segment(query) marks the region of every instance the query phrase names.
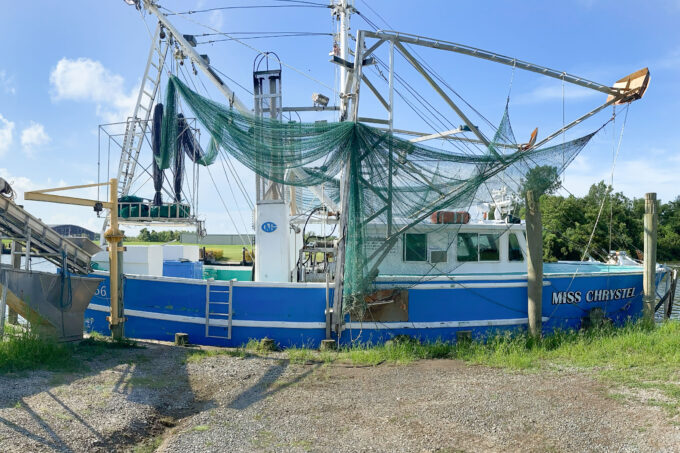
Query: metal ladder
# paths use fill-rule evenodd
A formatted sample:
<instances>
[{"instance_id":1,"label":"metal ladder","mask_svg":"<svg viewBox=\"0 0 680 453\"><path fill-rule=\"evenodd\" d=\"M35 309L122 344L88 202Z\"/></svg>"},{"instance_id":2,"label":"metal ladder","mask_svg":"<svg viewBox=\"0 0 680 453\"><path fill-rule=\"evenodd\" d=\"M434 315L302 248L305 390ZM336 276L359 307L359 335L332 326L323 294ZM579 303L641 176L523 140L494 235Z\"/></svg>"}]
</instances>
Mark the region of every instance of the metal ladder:
<instances>
[{"instance_id":1,"label":"metal ladder","mask_svg":"<svg viewBox=\"0 0 680 453\"><path fill-rule=\"evenodd\" d=\"M128 195L133 180L138 159L152 113L154 101L157 94L163 69L169 46L168 40L160 41L161 27L159 23L156 28L140 89L132 117L128 119L124 136L118 175L120 197Z\"/></svg>"},{"instance_id":2,"label":"metal ladder","mask_svg":"<svg viewBox=\"0 0 680 453\"><path fill-rule=\"evenodd\" d=\"M235 279L229 280L229 286L221 285L212 285L213 278L206 280L206 297L205 320L205 337L210 338L231 339L232 329L232 316L233 284ZM211 329L223 329L226 327L227 331L227 336L221 335L211 334ZM222 321L226 320L226 326L222 325L210 325L211 320L216 321L220 320ZM219 309L226 308L226 312Z\"/></svg>"}]
</instances>

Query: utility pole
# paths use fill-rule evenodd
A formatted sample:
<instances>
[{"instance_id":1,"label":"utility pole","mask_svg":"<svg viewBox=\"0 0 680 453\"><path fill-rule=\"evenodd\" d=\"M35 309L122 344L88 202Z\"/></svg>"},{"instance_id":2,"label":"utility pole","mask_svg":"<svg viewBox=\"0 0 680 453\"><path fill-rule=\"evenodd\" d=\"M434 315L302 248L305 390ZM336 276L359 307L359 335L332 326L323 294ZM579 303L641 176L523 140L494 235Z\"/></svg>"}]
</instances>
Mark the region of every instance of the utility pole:
<instances>
[{"instance_id":1,"label":"utility pole","mask_svg":"<svg viewBox=\"0 0 680 453\"><path fill-rule=\"evenodd\" d=\"M656 290L655 279L656 275L657 237L658 218L657 211L658 208L657 203L656 193L645 193L645 200L644 229L644 254L643 289L644 293L643 298L643 319L648 322L653 322L656 296Z\"/></svg>"},{"instance_id":2,"label":"utility pole","mask_svg":"<svg viewBox=\"0 0 680 453\"><path fill-rule=\"evenodd\" d=\"M543 251L542 224L539 201L535 199L533 191L529 190L526 194L526 229L528 253L527 267L528 311L529 332L532 337L540 337L542 329L542 300L543 278Z\"/></svg>"}]
</instances>

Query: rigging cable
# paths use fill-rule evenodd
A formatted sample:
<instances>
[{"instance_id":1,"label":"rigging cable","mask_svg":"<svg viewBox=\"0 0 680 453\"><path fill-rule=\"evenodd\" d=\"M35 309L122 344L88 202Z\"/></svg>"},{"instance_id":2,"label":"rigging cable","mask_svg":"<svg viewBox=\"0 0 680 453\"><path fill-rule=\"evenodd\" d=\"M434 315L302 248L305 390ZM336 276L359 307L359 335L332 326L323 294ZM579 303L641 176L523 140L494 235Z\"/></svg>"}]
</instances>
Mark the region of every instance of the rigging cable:
<instances>
[{"instance_id":1,"label":"rigging cable","mask_svg":"<svg viewBox=\"0 0 680 453\"><path fill-rule=\"evenodd\" d=\"M226 10L245 9L283 8L330 8L331 6L327 4L303 1L283 0L268 0L274 2L291 3L284 5L238 5L219 7L209 8L198 10L189 10L182 12L173 12L167 16L178 15L182 15L180 16L202 13Z\"/></svg>"},{"instance_id":2,"label":"rigging cable","mask_svg":"<svg viewBox=\"0 0 680 453\"><path fill-rule=\"evenodd\" d=\"M611 175L612 181L615 168L617 157L618 157L624 132L628 114L630 104L628 104L625 111L623 124L621 130L617 148L613 158L611 171ZM582 262L584 258L585 259L588 249L594 237L597 226L604 206L604 202L606 201L608 194L605 194L601 203L595 223L582 258ZM610 187L609 192L613 191L613 187Z\"/></svg>"},{"instance_id":3,"label":"rigging cable","mask_svg":"<svg viewBox=\"0 0 680 453\"><path fill-rule=\"evenodd\" d=\"M246 231L248 230L246 222L242 215L238 215ZM236 205L238 205L235 195L232 188L230 184L227 184L231 192L233 198ZM200 78L196 77L202 85L204 91L208 96L208 91L206 86ZM190 79L190 81L194 87L195 91L198 92L198 88L192 78L185 76L185 78ZM238 232L238 226L237 228L233 219L229 213L228 214L237 231ZM247 243L243 241L243 238L240 233L238 233L242 242L242 245L247 245ZM236 177L237 181L242 184L237 175ZM228 181L229 179L225 171L225 177ZM252 206L249 199L245 200ZM223 200L223 204L226 211L226 205ZM218 194L222 200L222 197L218 190ZM210 175L211 179L213 178L211 173ZM214 184L214 179L213 182Z\"/></svg>"},{"instance_id":4,"label":"rigging cable","mask_svg":"<svg viewBox=\"0 0 680 453\"><path fill-rule=\"evenodd\" d=\"M223 36L233 38L233 41L237 42L261 55L267 54L265 52L251 45L246 43L239 39L230 35L230 34L222 32L211 26L202 23L182 15L181 17L188 21L193 23L196 25L203 27ZM307 74L303 71L281 60L279 60L281 64L308 79L330 90L334 93L338 93L336 89L317 79ZM174 12L165 7L161 7L168 12L169 15Z\"/></svg>"}]
</instances>

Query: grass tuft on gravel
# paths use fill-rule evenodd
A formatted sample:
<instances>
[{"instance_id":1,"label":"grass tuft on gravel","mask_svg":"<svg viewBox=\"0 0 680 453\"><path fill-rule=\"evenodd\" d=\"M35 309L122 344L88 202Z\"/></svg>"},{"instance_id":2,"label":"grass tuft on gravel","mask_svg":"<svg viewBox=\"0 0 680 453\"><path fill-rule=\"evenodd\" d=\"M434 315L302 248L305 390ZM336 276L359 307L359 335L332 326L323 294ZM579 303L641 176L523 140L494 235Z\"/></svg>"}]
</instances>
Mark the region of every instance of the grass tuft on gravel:
<instances>
[{"instance_id":1,"label":"grass tuft on gravel","mask_svg":"<svg viewBox=\"0 0 680 453\"><path fill-rule=\"evenodd\" d=\"M237 348L233 349L200 349L188 351L183 363L197 363L207 358L224 355L232 357L244 358L252 355L254 355L242 348Z\"/></svg>"},{"instance_id":2,"label":"grass tuft on gravel","mask_svg":"<svg viewBox=\"0 0 680 453\"><path fill-rule=\"evenodd\" d=\"M106 337L100 336L91 337L74 344L60 343L53 339L40 337L30 329L10 325L5 329L6 334L4 339L0 340L0 374L35 370L62 371L77 371L89 369L86 361L103 353L115 349L140 347L134 342L129 340L113 341Z\"/></svg>"},{"instance_id":3,"label":"grass tuft on gravel","mask_svg":"<svg viewBox=\"0 0 680 453\"><path fill-rule=\"evenodd\" d=\"M630 323L622 327L605 326L597 329L559 331L539 339L532 338L526 332L498 334L489 338L485 342L473 341L421 343L415 339L397 337L393 340L380 345L357 345L341 348L337 351L322 351L294 348L285 351L291 363L336 362L367 366L389 363L405 364L424 359L460 359L469 363L520 370L555 368L574 368L593 371L608 382L642 390L651 390L661 396L664 407L674 407L676 411L680 409L680 321L668 321L658 326L651 326L642 322Z\"/></svg>"}]
</instances>

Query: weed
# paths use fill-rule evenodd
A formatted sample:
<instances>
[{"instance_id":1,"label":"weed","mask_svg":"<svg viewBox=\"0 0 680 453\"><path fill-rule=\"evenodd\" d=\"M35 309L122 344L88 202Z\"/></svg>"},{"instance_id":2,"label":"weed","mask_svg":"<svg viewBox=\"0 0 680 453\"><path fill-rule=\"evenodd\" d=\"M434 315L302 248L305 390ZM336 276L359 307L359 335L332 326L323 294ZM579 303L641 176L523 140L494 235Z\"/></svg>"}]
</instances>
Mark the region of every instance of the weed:
<instances>
[{"instance_id":1,"label":"weed","mask_svg":"<svg viewBox=\"0 0 680 453\"><path fill-rule=\"evenodd\" d=\"M197 425L192 428L193 431L200 432L208 431L211 428L207 425Z\"/></svg>"},{"instance_id":2,"label":"weed","mask_svg":"<svg viewBox=\"0 0 680 453\"><path fill-rule=\"evenodd\" d=\"M61 344L52 339L41 338L29 330L22 330L17 334L8 336L4 341L0 341L0 373L5 373L39 369L44 369L57 371L64 370L72 371L80 368L79 363L73 356L73 350L69 345Z\"/></svg>"},{"instance_id":3,"label":"weed","mask_svg":"<svg viewBox=\"0 0 680 453\"><path fill-rule=\"evenodd\" d=\"M525 332L506 332L490 336L484 341L462 341L457 343L442 341L423 343L407 338L399 337L380 345L360 344L340 348L336 351L320 351L296 348L286 350L289 360L294 363L327 362L347 362L357 365L374 366L385 362L389 363L406 364L423 359L459 359L469 363L520 370L532 370L570 367L594 372L599 377L607 382L643 390L648 389L660 392L665 400L663 407L671 411L680 409L680 321L668 321L657 327L642 322L629 323L622 327L608 325L587 330L559 330L542 338L533 338Z\"/></svg>"},{"instance_id":4,"label":"weed","mask_svg":"<svg viewBox=\"0 0 680 453\"><path fill-rule=\"evenodd\" d=\"M157 436L149 439L146 439L139 444L134 447L133 453L151 453L155 452L157 448L161 445L162 441L163 440L161 436Z\"/></svg>"},{"instance_id":5,"label":"weed","mask_svg":"<svg viewBox=\"0 0 680 453\"><path fill-rule=\"evenodd\" d=\"M244 358L252 355L243 348L236 348L234 349L202 349L191 351L187 354L184 360L184 363L196 363L201 361L207 358L212 357L223 355L233 357Z\"/></svg>"},{"instance_id":6,"label":"weed","mask_svg":"<svg viewBox=\"0 0 680 453\"><path fill-rule=\"evenodd\" d=\"M247 350L254 351L258 353L265 354L278 350L276 343L272 340L266 337L260 340L252 339L249 340L244 347Z\"/></svg>"}]
</instances>

